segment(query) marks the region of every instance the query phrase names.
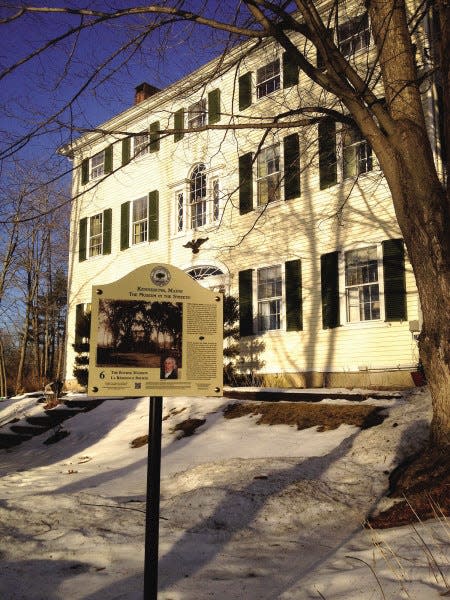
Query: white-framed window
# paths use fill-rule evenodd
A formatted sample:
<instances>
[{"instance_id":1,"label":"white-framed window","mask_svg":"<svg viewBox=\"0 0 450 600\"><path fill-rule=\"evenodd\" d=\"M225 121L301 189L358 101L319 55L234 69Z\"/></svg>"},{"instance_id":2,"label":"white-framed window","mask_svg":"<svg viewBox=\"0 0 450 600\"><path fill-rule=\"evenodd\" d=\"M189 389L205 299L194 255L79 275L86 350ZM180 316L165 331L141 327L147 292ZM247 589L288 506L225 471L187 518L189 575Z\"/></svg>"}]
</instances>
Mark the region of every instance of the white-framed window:
<instances>
[{"instance_id":1,"label":"white-framed window","mask_svg":"<svg viewBox=\"0 0 450 600\"><path fill-rule=\"evenodd\" d=\"M257 204L261 206L280 199L281 170L280 163L280 147L278 143L261 150L257 157Z\"/></svg>"},{"instance_id":2,"label":"white-framed window","mask_svg":"<svg viewBox=\"0 0 450 600\"><path fill-rule=\"evenodd\" d=\"M138 156L146 154L149 152L150 136L148 132L143 132L134 136L134 156Z\"/></svg>"},{"instance_id":3,"label":"white-framed window","mask_svg":"<svg viewBox=\"0 0 450 600\"><path fill-rule=\"evenodd\" d=\"M89 257L97 256L102 254L103 240L103 213L100 213L89 218Z\"/></svg>"},{"instance_id":4,"label":"white-framed window","mask_svg":"<svg viewBox=\"0 0 450 600\"><path fill-rule=\"evenodd\" d=\"M138 244L147 241L148 237L148 201L147 197L143 197L132 202L131 235L132 244Z\"/></svg>"},{"instance_id":5,"label":"white-framed window","mask_svg":"<svg viewBox=\"0 0 450 600\"><path fill-rule=\"evenodd\" d=\"M349 19L349 20L338 26L338 42L339 48L343 55L348 58L360 51L368 48L370 44L370 28L368 14L364 13L363 15Z\"/></svg>"},{"instance_id":6,"label":"white-framed window","mask_svg":"<svg viewBox=\"0 0 450 600\"><path fill-rule=\"evenodd\" d=\"M193 230L198 229L218 221L220 217L221 202L220 183L218 177L211 174L203 163L198 163L190 172L189 176L185 181L184 187L175 191L174 204L174 227L173 231L177 234L187 230Z\"/></svg>"},{"instance_id":7,"label":"white-framed window","mask_svg":"<svg viewBox=\"0 0 450 600\"><path fill-rule=\"evenodd\" d=\"M208 289L217 292L225 293L225 291L229 286L229 278L221 269L216 266L210 265L197 265L186 270L185 272L191 277L199 282L199 284Z\"/></svg>"},{"instance_id":8,"label":"white-framed window","mask_svg":"<svg viewBox=\"0 0 450 600\"><path fill-rule=\"evenodd\" d=\"M220 212L220 190L218 177L212 180L212 220L216 222L219 218Z\"/></svg>"},{"instance_id":9,"label":"white-framed window","mask_svg":"<svg viewBox=\"0 0 450 600\"><path fill-rule=\"evenodd\" d=\"M185 224L184 214L185 210L184 201L184 195L183 191L177 191L176 194L176 228L177 232L183 231Z\"/></svg>"},{"instance_id":10,"label":"white-framed window","mask_svg":"<svg viewBox=\"0 0 450 600\"><path fill-rule=\"evenodd\" d=\"M191 267L185 272L194 279L197 280L202 280L213 276L224 275L222 270L215 266L201 265L202 266Z\"/></svg>"},{"instance_id":11,"label":"white-framed window","mask_svg":"<svg viewBox=\"0 0 450 600\"><path fill-rule=\"evenodd\" d=\"M190 212L191 228L196 229L206 224L207 216L207 197L206 174L206 169L204 164L200 164L194 168L190 180Z\"/></svg>"},{"instance_id":12,"label":"white-framed window","mask_svg":"<svg viewBox=\"0 0 450 600\"><path fill-rule=\"evenodd\" d=\"M103 150L91 157L90 162L90 179L95 179L100 177L104 175L105 171L105 151Z\"/></svg>"},{"instance_id":13,"label":"white-framed window","mask_svg":"<svg viewBox=\"0 0 450 600\"><path fill-rule=\"evenodd\" d=\"M324 189L350 177L356 177L365 173L372 171L373 167L372 149L356 125L342 125L338 128L335 122L330 119L323 119L318 128L319 162L320 188Z\"/></svg>"},{"instance_id":14,"label":"white-framed window","mask_svg":"<svg viewBox=\"0 0 450 600\"><path fill-rule=\"evenodd\" d=\"M203 98L198 101L192 104L188 108L188 128L193 129L201 127L206 125L207 119L207 98Z\"/></svg>"},{"instance_id":15,"label":"white-framed window","mask_svg":"<svg viewBox=\"0 0 450 600\"><path fill-rule=\"evenodd\" d=\"M342 166L343 178L354 177L372 170L372 150L367 141L363 137L360 131L357 127L347 126L343 126L341 131L342 151Z\"/></svg>"},{"instance_id":16,"label":"white-framed window","mask_svg":"<svg viewBox=\"0 0 450 600\"><path fill-rule=\"evenodd\" d=\"M275 266L265 267L257 270L257 300L258 306L257 310L258 322L258 330L262 332L281 329L282 299L282 269L280 264Z\"/></svg>"},{"instance_id":17,"label":"white-framed window","mask_svg":"<svg viewBox=\"0 0 450 600\"><path fill-rule=\"evenodd\" d=\"M367 247L346 251L344 255L345 314L347 323L355 323L378 320L382 319L382 306L380 300L382 293L382 268L381 247L375 244Z\"/></svg>"},{"instance_id":18,"label":"white-framed window","mask_svg":"<svg viewBox=\"0 0 450 600\"><path fill-rule=\"evenodd\" d=\"M256 78L256 91L257 99L264 97L279 89L281 85L280 58L273 61L257 69Z\"/></svg>"}]
</instances>

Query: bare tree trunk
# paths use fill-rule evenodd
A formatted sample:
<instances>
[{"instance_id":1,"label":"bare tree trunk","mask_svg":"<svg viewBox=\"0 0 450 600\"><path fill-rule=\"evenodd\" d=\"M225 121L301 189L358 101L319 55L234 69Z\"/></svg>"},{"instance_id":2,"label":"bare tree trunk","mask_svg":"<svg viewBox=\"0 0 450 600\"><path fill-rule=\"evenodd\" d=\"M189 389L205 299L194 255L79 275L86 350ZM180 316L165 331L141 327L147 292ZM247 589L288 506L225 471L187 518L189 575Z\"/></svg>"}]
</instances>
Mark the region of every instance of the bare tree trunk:
<instances>
[{"instance_id":1,"label":"bare tree trunk","mask_svg":"<svg viewBox=\"0 0 450 600\"><path fill-rule=\"evenodd\" d=\"M0 397L7 397L7 387L6 372L4 356L4 352L3 343L0 336Z\"/></svg>"},{"instance_id":2,"label":"bare tree trunk","mask_svg":"<svg viewBox=\"0 0 450 600\"><path fill-rule=\"evenodd\" d=\"M379 51L381 75L385 84L386 98L393 124L392 131L386 134L386 141L375 148L381 166L390 188L397 218L409 255L416 279L423 315L423 327L419 344L420 354L429 383L433 404L433 419L431 429L431 442L442 449L450 444L450 321L448 311L439 307L450 307L450 238L448 226L450 222L450 206L448 194L438 176L434 162L426 126L411 37L408 29L404 2L391 0L372 0L369 8L375 39Z\"/></svg>"},{"instance_id":3,"label":"bare tree trunk","mask_svg":"<svg viewBox=\"0 0 450 600\"><path fill-rule=\"evenodd\" d=\"M30 317L29 313L31 308L27 305L26 312L24 321L22 338L20 346L19 360L16 377L16 381L15 392L20 393L23 387L23 383L24 369L27 351L29 337Z\"/></svg>"}]
</instances>

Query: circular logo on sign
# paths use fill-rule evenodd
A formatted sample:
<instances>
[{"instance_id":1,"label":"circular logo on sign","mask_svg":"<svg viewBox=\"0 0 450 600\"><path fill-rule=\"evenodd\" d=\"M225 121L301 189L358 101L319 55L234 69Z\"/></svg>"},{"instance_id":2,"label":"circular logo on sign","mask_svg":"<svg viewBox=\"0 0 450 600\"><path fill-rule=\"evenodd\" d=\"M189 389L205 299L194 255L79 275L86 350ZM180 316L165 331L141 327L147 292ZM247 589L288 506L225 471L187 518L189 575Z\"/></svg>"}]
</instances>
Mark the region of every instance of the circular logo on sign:
<instances>
[{"instance_id":1,"label":"circular logo on sign","mask_svg":"<svg viewBox=\"0 0 450 600\"><path fill-rule=\"evenodd\" d=\"M150 277L152 282L156 285L161 287L167 285L171 278L170 272L164 266L160 266L155 268L151 271Z\"/></svg>"}]
</instances>

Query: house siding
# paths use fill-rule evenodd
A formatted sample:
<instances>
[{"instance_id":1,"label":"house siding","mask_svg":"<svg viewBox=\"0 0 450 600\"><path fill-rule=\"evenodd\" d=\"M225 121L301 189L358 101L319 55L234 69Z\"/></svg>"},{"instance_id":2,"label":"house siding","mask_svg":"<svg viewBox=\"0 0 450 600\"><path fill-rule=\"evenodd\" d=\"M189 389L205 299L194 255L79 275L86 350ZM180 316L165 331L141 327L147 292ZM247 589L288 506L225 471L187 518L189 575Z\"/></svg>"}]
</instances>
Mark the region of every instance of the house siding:
<instances>
[{"instance_id":1,"label":"house siding","mask_svg":"<svg viewBox=\"0 0 450 600\"><path fill-rule=\"evenodd\" d=\"M287 331L284 316L281 329L242 338L242 372L254 371L272 377L293 374L292 385L325 385L333 380L323 374L354 374L367 379L367 373L394 373L394 385L404 380L397 373L407 373L417 360L417 349L408 322L419 319L418 299L411 267L406 256L407 321L389 323L384 320L343 325L323 330L320 267L322 254L340 252L401 237L387 186L375 164L371 172L321 190L318 153L318 125L303 129L289 127L269 135L264 145L279 144L282 156L284 138L298 133L300 156L300 195L285 201L283 192L278 202L257 209L256 161L253 165L253 208L244 215L239 212L239 157L257 150L263 131L249 129L227 132L223 128L187 133L175 141L173 134L162 138L157 151L145 153L133 159L133 146L131 141L131 160L122 166L122 140L90 134L74 143L75 168L72 186L73 199L70 241L68 331L66 381L73 381L75 315L77 304L90 302L91 286L114 282L143 264L159 262L172 264L184 270L197 265L218 265L227 275L226 292L238 296L238 272L300 260L301 268L303 331ZM196 90L195 77L201 80L202 70L192 76L193 85L187 86L186 79L142 103L127 111L104 126L120 123L125 131L150 131L151 123L158 123L161 131L174 128L174 115L183 110L186 127L188 106L216 90L220 90L220 115L238 114L237 124L259 114L272 115L282 100L283 110L298 105L300 89L314 101L317 91L301 72L297 83L257 101L255 94L255 74L258 68L276 57L281 59L281 51L270 44L242 59L237 72L232 68ZM201 163L205 165L207 180L219 179L221 201L221 220L199 229L199 236L209 238L197 255L183 246L196 235L192 229L177 232L176 192L182 190L186 198L189 192L187 182L193 167ZM149 195L157 190L159 201L159 234L157 240L139 243L121 251L121 205ZM111 213L111 253L80 261L78 254L79 220L110 209ZM103 179L82 183L82 161L111 145L112 149L112 173ZM247 73L252 73L252 103L240 110L236 80ZM257 361L245 359L250 342L259 347ZM215 110L216 126L226 122Z\"/></svg>"}]
</instances>

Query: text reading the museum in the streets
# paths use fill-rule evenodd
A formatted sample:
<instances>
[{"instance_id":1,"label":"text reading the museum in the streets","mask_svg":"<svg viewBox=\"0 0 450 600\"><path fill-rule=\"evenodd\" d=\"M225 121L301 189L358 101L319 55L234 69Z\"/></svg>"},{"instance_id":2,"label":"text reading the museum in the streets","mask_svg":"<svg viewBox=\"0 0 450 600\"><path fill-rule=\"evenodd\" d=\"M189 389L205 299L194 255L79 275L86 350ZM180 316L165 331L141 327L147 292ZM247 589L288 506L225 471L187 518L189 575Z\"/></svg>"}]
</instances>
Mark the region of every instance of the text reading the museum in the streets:
<instances>
[{"instance_id":1,"label":"text reading the museum in the streets","mask_svg":"<svg viewBox=\"0 0 450 600\"><path fill-rule=\"evenodd\" d=\"M157 301L164 300L168 301L181 300L190 300L191 296L183 294L183 289L169 288L162 290L161 288L147 287L149 288L137 286L136 291L128 291L130 298L143 299L150 299L153 301Z\"/></svg>"}]
</instances>

